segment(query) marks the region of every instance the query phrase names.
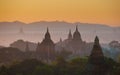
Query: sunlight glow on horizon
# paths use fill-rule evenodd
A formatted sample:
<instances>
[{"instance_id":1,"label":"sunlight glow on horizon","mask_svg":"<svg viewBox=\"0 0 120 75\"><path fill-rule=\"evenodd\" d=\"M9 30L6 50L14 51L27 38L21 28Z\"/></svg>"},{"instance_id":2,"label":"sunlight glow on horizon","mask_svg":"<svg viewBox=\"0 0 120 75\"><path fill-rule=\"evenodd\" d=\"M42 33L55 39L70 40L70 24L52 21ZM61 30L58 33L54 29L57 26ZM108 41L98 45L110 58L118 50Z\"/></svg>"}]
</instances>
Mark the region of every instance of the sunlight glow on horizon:
<instances>
[{"instance_id":1,"label":"sunlight glow on horizon","mask_svg":"<svg viewBox=\"0 0 120 75\"><path fill-rule=\"evenodd\" d=\"M91 23L106 24L112 26L120 26L120 0L68 0L70 1L66 0L0 0L0 22L5 21L17 21L15 20L21 21L27 23L39 21L57 21L55 20L61 21L74 22Z\"/></svg>"}]
</instances>

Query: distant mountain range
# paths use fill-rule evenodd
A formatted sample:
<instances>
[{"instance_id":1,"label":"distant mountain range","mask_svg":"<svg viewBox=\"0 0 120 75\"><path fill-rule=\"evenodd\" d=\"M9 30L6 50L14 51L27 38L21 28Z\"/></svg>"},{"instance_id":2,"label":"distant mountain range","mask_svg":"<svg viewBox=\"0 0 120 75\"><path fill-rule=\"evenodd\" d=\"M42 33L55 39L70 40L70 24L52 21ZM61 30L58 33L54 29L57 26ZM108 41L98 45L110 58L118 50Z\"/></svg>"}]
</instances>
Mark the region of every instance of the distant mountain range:
<instances>
[{"instance_id":1,"label":"distant mountain range","mask_svg":"<svg viewBox=\"0 0 120 75\"><path fill-rule=\"evenodd\" d=\"M119 41L120 41L120 27L111 27L107 25L101 24L96 24L82 23L78 22L74 23L70 23L62 21L53 21L49 22L45 21L35 22L27 24L22 22L16 21L12 22L0 22L0 37L1 35L0 46L3 42L3 44L7 45L16 40L21 39L29 41L36 42L37 44L38 40L40 43L44 37L45 31L46 33L46 29L48 26L53 40L54 42L58 42L60 38L65 39L67 38L69 29L71 29L72 33L75 31L75 26L78 25L79 30L81 34L83 40L88 42L92 42L95 36L98 35L100 39L100 42L103 43L109 43L109 42L114 40ZM24 30L23 31L23 33L20 33L20 29ZM6 42L7 40L7 44ZM4 40L6 41L3 41Z\"/></svg>"}]
</instances>

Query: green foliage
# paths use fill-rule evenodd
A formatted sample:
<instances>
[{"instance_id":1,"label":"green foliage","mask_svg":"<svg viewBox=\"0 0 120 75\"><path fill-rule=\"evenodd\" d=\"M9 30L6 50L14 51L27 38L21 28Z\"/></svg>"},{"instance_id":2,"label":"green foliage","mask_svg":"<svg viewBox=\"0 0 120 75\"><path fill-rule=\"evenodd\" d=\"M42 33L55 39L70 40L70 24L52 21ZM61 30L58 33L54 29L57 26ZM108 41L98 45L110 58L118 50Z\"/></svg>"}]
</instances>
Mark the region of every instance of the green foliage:
<instances>
[{"instance_id":1,"label":"green foliage","mask_svg":"<svg viewBox=\"0 0 120 75\"><path fill-rule=\"evenodd\" d=\"M110 58L105 58L106 64L108 64L108 66L110 70L110 74L113 75L120 75L120 63L115 62L115 61Z\"/></svg>"},{"instance_id":2,"label":"green foliage","mask_svg":"<svg viewBox=\"0 0 120 75\"><path fill-rule=\"evenodd\" d=\"M1 66L0 69L0 75L8 75L8 71L6 67L5 66Z\"/></svg>"},{"instance_id":3,"label":"green foliage","mask_svg":"<svg viewBox=\"0 0 120 75\"><path fill-rule=\"evenodd\" d=\"M120 64L120 56L119 54L118 61Z\"/></svg>"},{"instance_id":4,"label":"green foliage","mask_svg":"<svg viewBox=\"0 0 120 75\"><path fill-rule=\"evenodd\" d=\"M59 56L64 58L68 58L72 53L71 51L64 50L66 49L64 48L59 52L57 54L58 58Z\"/></svg>"},{"instance_id":5,"label":"green foliage","mask_svg":"<svg viewBox=\"0 0 120 75\"><path fill-rule=\"evenodd\" d=\"M31 75L53 75L53 71L52 67L51 67L47 65L43 66L37 66L33 72L33 74Z\"/></svg>"},{"instance_id":6,"label":"green foliage","mask_svg":"<svg viewBox=\"0 0 120 75\"><path fill-rule=\"evenodd\" d=\"M14 75L18 74L27 75L31 75L34 70L37 66L43 66L44 64L40 61L33 59L28 59L30 60L26 60L22 62L21 62L18 64L16 64L12 66L9 68L10 72L10 74Z\"/></svg>"},{"instance_id":7,"label":"green foliage","mask_svg":"<svg viewBox=\"0 0 120 75\"><path fill-rule=\"evenodd\" d=\"M62 57L58 57L55 61L55 63L53 64L46 64L42 62L35 59L24 60L24 61L18 63L13 65L8 68L4 67L6 66L1 66L0 69L0 75L83 75L83 71L84 71L88 61L88 58L84 57L86 58L75 58L68 61L67 61ZM107 62L104 64L108 64L110 72L110 75L120 75L120 64L118 63L116 63L116 62L109 58L105 58L105 62Z\"/></svg>"},{"instance_id":8,"label":"green foliage","mask_svg":"<svg viewBox=\"0 0 120 75\"><path fill-rule=\"evenodd\" d=\"M69 62L69 66L68 66L71 72L70 73L70 74L75 75L81 75L84 70L88 60L87 58L81 58L77 57L79 58L75 58L70 61Z\"/></svg>"},{"instance_id":9,"label":"green foliage","mask_svg":"<svg viewBox=\"0 0 120 75\"><path fill-rule=\"evenodd\" d=\"M65 59L62 57L57 57L56 60L56 66L65 67L67 63Z\"/></svg>"}]
</instances>

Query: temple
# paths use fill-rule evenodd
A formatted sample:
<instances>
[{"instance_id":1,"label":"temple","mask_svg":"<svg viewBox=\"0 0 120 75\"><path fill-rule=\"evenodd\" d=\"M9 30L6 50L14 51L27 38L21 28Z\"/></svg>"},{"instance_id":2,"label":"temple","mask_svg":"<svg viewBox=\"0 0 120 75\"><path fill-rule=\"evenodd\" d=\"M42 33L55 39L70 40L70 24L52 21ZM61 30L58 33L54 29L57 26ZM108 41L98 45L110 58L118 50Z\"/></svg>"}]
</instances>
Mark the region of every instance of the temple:
<instances>
[{"instance_id":1,"label":"temple","mask_svg":"<svg viewBox=\"0 0 120 75\"><path fill-rule=\"evenodd\" d=\"M93 47L90 55L88 59L88 64L86 65L85 74L83 75L109 75L109 70L108 72L109 69L107 64L106 64L104 55L102 51L102 49L99 43L99 39L96 35Z\"/></svg>"},{"instance_id":2,"label":"temple","mask_svg":"<svg viewBox=\"0 0 120 75\"><path fill-rule=\"evenodd\" d=\"M50 32L49 34L49 30L47 27L47 32L45 33L45 37L41 43L38 43L37 49L36 50L37 54L37 58L41 60L47 61L48 62L54 60L55 54L55 45L53 41L51 39Z\"/></svg>"}]
</instances>

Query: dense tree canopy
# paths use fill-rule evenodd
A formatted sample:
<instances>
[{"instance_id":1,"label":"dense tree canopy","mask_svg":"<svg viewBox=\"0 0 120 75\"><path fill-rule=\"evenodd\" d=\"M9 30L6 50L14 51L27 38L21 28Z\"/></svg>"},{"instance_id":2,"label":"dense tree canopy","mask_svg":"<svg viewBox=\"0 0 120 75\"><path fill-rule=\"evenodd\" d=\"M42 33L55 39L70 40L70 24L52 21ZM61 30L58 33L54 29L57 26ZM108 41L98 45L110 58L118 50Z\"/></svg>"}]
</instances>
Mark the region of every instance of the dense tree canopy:
<instances>
[{"instance_id":1,"label":"dense tree canopy","mask_svg":"<svg viewBox=\"0 0 120 75\"><path fill-rule=\"evenodd\" d=\"M10 66L1 66L0 69L0 75L83 75L84 70L88 60L87 58L75 58L68 61L67 61L63 58L62 57L58 57L55 62L50 64L44 63L35 59L28 59L23 61ZM106 60L106 64L108 64L110 68L110 75L119 75L120 73L120 63L116 63L116 62L109 58L104 59Z\"/></svg>"}]
</instances>

